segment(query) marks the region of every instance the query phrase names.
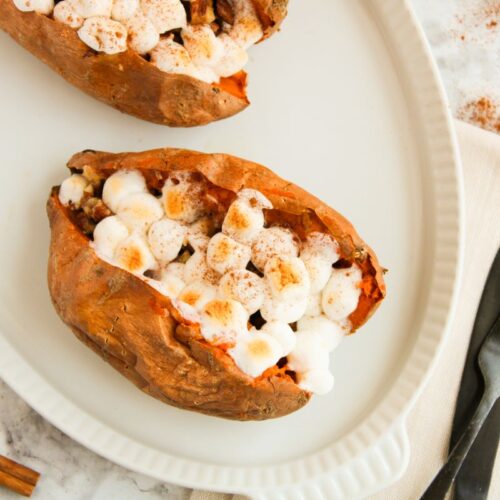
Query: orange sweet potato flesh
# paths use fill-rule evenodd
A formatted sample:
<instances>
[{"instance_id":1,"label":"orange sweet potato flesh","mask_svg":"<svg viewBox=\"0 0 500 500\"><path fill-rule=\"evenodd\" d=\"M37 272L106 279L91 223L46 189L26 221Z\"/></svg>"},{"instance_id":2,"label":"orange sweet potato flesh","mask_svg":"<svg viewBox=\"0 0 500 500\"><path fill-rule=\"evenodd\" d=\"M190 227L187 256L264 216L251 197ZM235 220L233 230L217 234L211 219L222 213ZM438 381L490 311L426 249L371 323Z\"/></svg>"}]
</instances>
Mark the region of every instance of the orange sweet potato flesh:
<instances>
[{"instance_id":1,"label":"orange sweet potato flesh","mask_svg":"<svg viewBox=\"0 0 500 500\"><path fill-rule=\"evenodd\" d=\"M10 0L0 0L0 28L7 32L12 38L68 81L88 94L124 112L145 120L174 127L185 127L202 125L231 116L245 109L249 103L245 93L246 78L239 77L214 86L188 76L165 73L131 50L115 55L96 53L80 40L75 30L44 15L32 12L20 12Z\"/></svg>"},{"instance_id":2,"label":"orange sweet potato flesh","mask_svg":"<svg viewBox=\"0 0 500 500\"><path fill-rule=\"evenodd\" d=\"M89 241L73 221L70 211L61 205L55 187L49 198L47 207L51 230L51 240L48 271L49 288L56 311L77 337L145 392L171 405L216 416L240 420L260 420L283 416L299 409L307 403L311 394L300 389L291 377L282 370L269 370L256 380L242 373L223 350L207 344L200 335L199 328L181 319L169 300L138 278L99 259L89 245ZM243 187L257 189L271 200L275 209L266 212L266 221L290 224L302 238L308 231L319 230L331 233L339 242L343 258L357 263L363 271L363 289L358 308L351 316L353 331L366 321L386 294L382 271L373 252L359 237L350 223L339 214L311 195L279 177L265 167L225 154L205 154L175 149L160 149L146 152L117 154L89 151L77 154L70 159L68 167L79 172L86 166L104 179L119 169L136 169L141 171L150 187L159 187L169 172L181 169L200 172L228 200Z\"/></svg>"}]
</instances>

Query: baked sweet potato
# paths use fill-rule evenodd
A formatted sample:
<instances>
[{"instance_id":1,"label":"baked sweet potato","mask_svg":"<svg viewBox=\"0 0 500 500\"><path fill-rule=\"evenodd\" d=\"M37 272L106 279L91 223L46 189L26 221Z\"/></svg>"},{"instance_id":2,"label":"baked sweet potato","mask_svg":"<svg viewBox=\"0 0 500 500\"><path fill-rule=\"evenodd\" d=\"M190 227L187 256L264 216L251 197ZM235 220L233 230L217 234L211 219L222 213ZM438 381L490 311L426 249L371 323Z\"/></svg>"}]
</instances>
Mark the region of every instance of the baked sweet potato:
<instances>
[{"instance_id":1,"label":"baked sweet potato","mask_svg":"<svg viewBox=\"0 0 500 500\"><path fill-rule=\"evenodd\" d=\"M207 340L198 321L183 312L178 300L168 297L150 285L150 278L132 273L96 255L96 240L92 241L95 224L109 216L111 211L104 203L107 179L118 172L139 172L144 178L149 192L156 196L169 182L173 190L183 175L190 175L204 190L189 189L187 193L199 192L200 203L208 203L205 216L216 221L226 220L239 193L259 192L273 204L263 210L265 226L285 228L303 242L312 234L325 235L338 246L338 254L333 271L357 267L361 277L356 303L348 317L346 333L352 333L369 318L385 295L383 272L374 253L360 238L350 223L338 213L302 189L282 179L263 166L224 154L206 154L176 149L159 149L140 153L113 154L88 150L73 156L67 164L75 179L87 186L83 200L77 203L60 187L53 188L47 206L51 235L48 275L49 289L56 311L77 337L146 393L171 405L216 416L241 420L260 420L282 416L299 409L309 401L312 392L302 387L286 355L257 376L250 376L237 366L227 344ZM248 325L260 328L266 321L257 313L250 316ZM164 198L165 211L173 202L177 208L184 206L181 198ZM187 251L185 245L176 260L185 262ZM259 275L258 270L250 263L247 268Z\"/></svg>"},{"instance_id":2,"label":"baked sweet potato","mask_svg":"<svg viewBox=\"0 0 500 500\"><path fill-rule=\"evenodd\" d=\"M110 53L105 53L106 49L96 47L108 40L112 27L102 36L103 29L96 25L91 35L78 36L87 23L100 17L75 19L76 14L67 13L59 14L69 25L55 19L49 7L46 14L18 10L13 0L0 0L0 27L21 45L71 83L88 94L124 112L145 120L174 127L185 127L202 125L231 116L245 109L250 104L246 93L247 75L241 68L246 60L243 52L237 52L230 36L224 35L225 49L235 51L234 58L238 59L217 72L208 57L205 40L200 38L195 49L197 60L185 51L181 29L172 29L159 34L141 31L141 36L158 37L154 49L134 31L147 25L150 30L155 21L143 16L134 25L126 24L132 21L123 21L123 32L112 34L118 37L109 48ZM193 17L193 25L212 29L217 36L217 50L220 50L219 35L228 25L224 17L234 18L234 2L251 2L261 23L260 40L269 37L277 28L286 15L287 0L277 2L265 0L207 0L181 4L177 1L187 9L188 28L191 13ZM50 3L54 0L16 0L25 10L32 9L35 2ZM158 63L155 51L164 59L168 56L168 63ZM62 4L88 0L67 0L56 4L56 10ZM179 52L179 62L174 64L172 50ZM92 47L82 41L90 38L97 45ZM154 4L172 0L141 0ZM244 39L245 48L255 41ZM95 3L109 2L112 0L95 0ZM130 47L143 47L139 52ZM244 18L239 26L246 26ZM203 26L195 23L207 22ZM225 46L230 42L231 50ZM85 23L78 30L79 23Z\"/></svg>"}]
</instances>

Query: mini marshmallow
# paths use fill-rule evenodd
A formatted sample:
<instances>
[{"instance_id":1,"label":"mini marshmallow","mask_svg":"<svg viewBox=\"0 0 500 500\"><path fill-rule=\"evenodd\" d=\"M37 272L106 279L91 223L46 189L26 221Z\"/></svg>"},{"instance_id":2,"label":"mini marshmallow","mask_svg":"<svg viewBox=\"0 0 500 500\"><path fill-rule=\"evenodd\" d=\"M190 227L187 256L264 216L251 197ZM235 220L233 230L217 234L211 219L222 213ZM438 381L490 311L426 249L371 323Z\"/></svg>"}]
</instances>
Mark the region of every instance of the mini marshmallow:
<instances>
[{"instance_id":1,"label":"mini marshmallow","mask_svg":"<svg viewBox=\"0 0 500 500\"><path fill-rule=\"evenodd\" d=\"M186 262L184 270L184 281L187 283L192 283L196 281L203 281L214 285L219 282L220 276L217 272L208 266L206 258L206 254L200 251L196 251Z\"/></svg>"},{"instance_id":2,"label":"mini marshmallow","mask_svg":"<svg viewBox=\"0 0 500 500\"><path fill-rule=\"evenodd\" d=\"M280 357L285 357L295 348L297 337L295 333L292 329L287 323L276 321L272 321L264 324L259 331L267 334L276 339L282 348Z\"/></svg>"},{"instance_id":3,"label":"mini marshmallow","mask_svg":"<svg viewBox=\"0 0 500 500\"><path fill-rule=\"evenodd\" d=\"M361 291L359 285L362 279L361 269L354 265L349 268L343 269L334 269L331 277L322 293L322 309L331 321L338 321L345 320L357 307Z\"/></svg>"},{"instance_id":4,"label":"mini marshmallow","mask_svg":"<svg viewBox=\"0 0 500 500\"><path fill-rule=\"evenodd\" d=\"M113 5L113 0L70 0L77 13L81 15L84 19L99 16L110 18Z\"/></svg>"},{"instance_id":5,"label":"mini marshmallow","mask_svg":"<svg viewBox=\"0 0 500 500\"><path fill-rule=\"evenodd\" d=\"M297 332L296 337L296 346L287 356L289 368L300 374L313 370L320 369L327 369L329 364L329 356L328 352L324 347L321 335L309 332Z\"/></svg>"},{"instance_id":6,"label":"mini marshmallow","mask_svg":"<svg viewBox=\"0 0 500 500\"><path fill-rule=\"evenodd\" d=\"M281 357L282 347L276 339L265 333L258 331L253 331L252 333L241 335L237 340L235 347L231 348L228 352L240 370L252 377L258 377L267 369L275 365Z\"/></svg>"},{"instance_id":7,"label":"mini marshmallow","mask_svg":"<svg viewBox=\"0 0 500 500\"><path fill-rule=\"evenodd\" d=\"M333 270L330 262L318 256L309 256L301 255L301 259L304 263L309 275L310 281L310 289L312 293L318 293L323 290L331 276Z\"/></svg>"},{"instance_id":8,"label":"mini marshmallow","mask_svg":"<svg viewBox=\"0 0 500 500\"><path fill-rule=\"evenodd\" d=\"M247 0L233 0L232 4L235 14L235 21L229 35L238 45L245 49L257 43L263 36L263 31L261 23L252 2Z\"/></svg>"},{"instance_id":9,"label":"mini marshmallow","mask_svg":"<svg viewBox=\"0 0 500 500\"><path fill-rule=\"evenodd\" d=\"M186 285L183 279L184 275L184 270L185 264L177 263L174 262L170 264L162 270L160 280L162 284L163 291L161 292L165 295L170 298L175 298L179 295Z\"/></svg>"},{"instance_id":10,"label":"mini marshmallow","mask_svg":"<svg viewBox=\"0 0 500 500\"><path fill-rule=\"evenodd\" d=\"M221 77L229 77L241 71L248 62L248 53L241 47L227 34L223 33L218 38L223 48L223 56L212 66L216 74Z\"/></svg>"},{"instance_id":11,"label":"mini marshmallow","mask_svg":"<svg viewBox=\"0 0 500 500\"><path fill-rule=\"evenodd\" d=\"M161 40L151 52L151 58L150 62L159 68L163 72L188 75L194 78L198 78L198 72L187 51L183 46L172 40L165 38Z\"/></svg>"},{"instance_id":12,"label":"mini marshmallow","mask_svg":"<svg viewBox=\"0 0 500 500\"><path fill-rule=\"evenodd\" d=\"M95 228L93 234L93 241L91 244L98 256L107 260L112 260L116 250L117 246L129 236L129 231L126 225L116 216L111 216L105 218L98 223Z\"/></svg>"},{"instance_id":13,"label":"mini marshmallow","mask_svg":"<svg viewBox=\"0 0 500 500\"><path fill-rule=\"evenodd\" d=\"M262 279L256 274L244 269L228 271L220 281L218 291L219 297L236 300L243 305L250 315L258 311L263 303L265 295L265 287Z\"/></svg>"},{"instance_id":14,"label":"mini marshmallow","mask_svg":"<svg viewBox=\"0 0 500 500\"><path fill-rule=\"evenodd\" d=\"M318 395L322 395L326 394L332 390L334 385L334 377L326 367L321 369L314 369L306 372L299 375L299 387L305 390Z\"/></svg>"},{"instance_id":15,"label":"mini marshmallow","mask_svg":"<svg viewBox=\"0 0 500 500\"><path fill-rule=\"evenodd\" d=\"M206 304L216 298L216 288L203 282L199 281L187 285L178 296L178 300L188 304L197 310L202 310Z\"/></svg>"},{"instance_id":16,"label":"mini marshmallow","mask_svg":"<svg viewBox=\"0 0 500 500\"><path fill-rule=\"evenodd\" d=\"M251 254L251 248L230 238L222 233L218 233L210 239L207 251L207 262L210 267L219 273L223 274L231 270L238 269L244 269L250 260Z\"/></svg>"},{"instance_id":17,"label":"mini marshmallow","mask_svg":"<svg viewBox=\"0 0 500 500\"><path fill-rule=\"evenodd\" d=\"M310 316L319 316L322 314L321 301L321 294L319 293L315 293L317 294L313 294L309 295L308 301L307 308L305 312L305 315Z\"/></svg>"},{"instance_id":18,"label":"mini marshmallow","mask_svg":"<svg viewBox=\"0 0 500 500\"><path fill-rule=\"evenodd\" d=\"M75 29L80 28L84 22L84 18L78 13L73 4L70 0L65 0L56 4L53 11L53 15L55 20L63 23Z\"/></svg>"},{"instance_id":19,"label":"mini marshmallow","mask_svg":"<svg viewBox=\"0 0 500 500\"><path fill-rule=\"evenodd\" d=\"M312 232L307 237L303 245L300 256L304 262L309 273L311 284L311 290L314 294L320 292L326 285L332 273L332 266L339 258L339 246L332 236L325 233L317 232Z\"/></svg>"},{"instance_id":20,"label":"mini marshmallow","mask_svg":"<svg viewBox=\"0 0 500 500\"><path fill-rule=\"evenodd\" d=\"M202 217L202 218L188 226L186 235L185 244L189 244L195 251L199 250L206 251L210 238L216 231L213 219L210 217Z\"/></svg>"},{"instance_id":21,"label":"mini marshmallow","mask_svg":"<svg viewBox=\"0 0 500 500\"><path fill-rule=\"evenodd\" d=\"M308 274L304 264L301 259L296 257L277 256L268 260L264 269L264 276L274 298L278 300L292 300L296 298L305 298L306 307L310 288L310 282Z\"/></svg>"},{"instance_id":22,"label":"mini marshmallow","mask_svg":"<svg viewBox=\"0 0 500 500\"><path fill-rule=\"evenodd\" d=\"M155 197L148 193L133 193L123 198L118 205L117 213L122 220L131 230L146 231L151 224L163 217L163 210L160 201Z\"/></svg>"},{"instance_id":23,"label":"mini marshmallow","mask_svg":"<svg viewBox=\"0 0 500 500\"><path fill-rule=\"evenodd\" d=\"M186 227L177 222L166 218L164 218L152 224L148 232L148 240L151 250L154 255L160 262L165 264L170 262L177 257L183 245L186 234Z\"/></svg>"},{"instance_id":24,"label":"mini marshmallow","mask_svg":"<svg viewBox=\"0 0 500 500\"><path fill-rule=\"evenodd\" d=\"M92 187L87 179L83 175L73 174L72 176L64 180L61 185L59 191L59 201L65 206L72 205L77 208L79 207L86 192L92 194Z\"/></svg>"},{"instance_id":25,"label":"mini marshmallow","mask_svg":"<svg viewBox=\"0 0 500 500\"><path fill-rule=\"evenodd\" d=\"M104 202L112 211L116 213L120 202L122 199L130 194L142 192L146 193L148 192L144 178L140 172L135 170L119 170L110 176L105 182L103 187L102 198Z\"/></svg>"},{"instance_id":26,"label":"mini marshmallow","mask_svg":"<svg viewBox=\"0 0 500 500\"><path fill-rule=\"evenodd\" d=\"M142 55L143 55L149 52L158 44L160 37L153 24L149 19L142 14L138 13L130 19L125 22L128 33L128 42L131 49Z\"/></svg>"},{"instance_id":27,"label":"mini marshmallow","mask_svg":"<svg viewBox=\"0 0 500 500\"><path fill-rule=\"evenodd\" d=\"M225 343L233 343L241 335L248 332L247 325L248 313L240 303L233 300L216 299L207 303L204 307L201 314L201 331L204 338L209 342L218 344Z\"/></svg>"},{"instance_id":28,"label":"mini marshmallow","mask_svg":"<svg viewBox=\"0 0 500 500\"><path fill-rule=\"evenodd\" d=\"M321 336L324 348L329 352L333 351L340 343L344 337L344 330L339 324L330 320L324 315L319 315L321 316L313 317L305 316L300 319L297 324L297 330L299 333L304 332L313 332Z\"/></svg>"},{"instance_id":29,"label":"mini marshmallow","mask_svg":"<svg viewBox=\"0 0 500 500\"><path fill-rule=\"evenodd\" d=\"M169 218L189 224L194 222L199 218L204 215L205 209L202 198L204 185L203 182L192 180L190 172L174 172L166 181L162 189L162 202L166 214ZM164 42L163 39L160 44Z\"/></svg>"},{"instance_id":30,"label":"mini marshmallow","mask_svg":"<svg viewBox=\"0 0 500 500\"><path fill-rule=\"evenodd\" d=\"M185 47L189 54L194 64L198 66L210 66L216 63L223 56L223 45L217 37L212 29L209 25L188 25L182 30L181 35Z\"/></svg>"},{"instance_id":31,"label":"mini marshmallow","mask_svg":"<svg viewBox=\"0 0 500 500\"><path fill-rule=\"evenodd\" d=\"M143 13L151 20L159 34L161 34L174 29L186 27L187 22L186 12L180 0L141 0L140 4Z\"/></svg>"},{"instance_id":32,"label":"mini marshmallow","mask_svg":"<svg viewBox=\"0 0 500 500\"><path fill-rule=\"evenodd\" d=\"M274 256L284 256L297 257L299 253L299 248L296 235L290 229L278 226L262 229L252 246L252 262L259 270L263 271L267 261Z\"/></svg>"},{"instance_id":33,"label":"mini marshmallow","mask_svg":"<svg viewBox=\"0 0 500 500\"><path fill-rule=\"evenodd\" d=\"M111 15L112 18L120 22L125 22L132 18L138 12L140 3L139 0L114 0Z\"/></svg>"},{"instance_id":34,"label":"mini marshmallow","mask_svg":"<svg viewBox=\"0 0 500 500\"><path fill-rule=\"evenodd\" d=\"M19 10L25 12L36 12L42 14L49 15L53 11L54 7L54 0L13 0L15 7Z\"/></svg>"},{"instance_id":35,"label":"mini marshmallow","mask_svg":"<svg viewBox=\"0 0 500 500\"><path fill-rule=\"evenodd\" d=\"M317 257L329 262L330 266L334 264L339 258L339 245L331 235L319 232L312 232L307 237L302 247L300 256L304 258L313 257Z\"/></svg>"},{"instance_id":36,"label":"mini marshmallow","mask_svg":"<svg viewBox=\"0 0 500 500\"><path fill-rule=\"evenodd\" d=\"M260 191L248 188L240 190L237 194L237 199L245 202L249 204L251 208L258 209L272 209L273 206L270 200L263 194Z\"/></svg>"},{"instance_id":37,"label":"mini marshmallow","mask_svg":"<svg viewBox=\"0 0 500 500\"><path fill-rule=\"evenodd\" d=\"M247 202L240 200L235 200L230 206L224 220L222 227L222 232L235 240L245 244L251 244L255 239L263 228L264 224L264 217L262 210L252 208Z\"/></svg>"},{"instance_id":38,"label":"mini marshmallow","mask_svg":"<svg viewBox=\"0 0 500 500\"><path fill-rule=\"evenodd\" d=\"M78 31L79 38L87 45L91 48L99 52L103 52L107 54L116 54L127 50L127 32L124 26L118 22L103 16L98 16L86 19L81 27Z\"/></svg>"},{"instance_id":39,"label":"mini marshmallow","mask_svg":"<svg viewBox=\"0 0 500 500\"><path fill-rule=\"evenodd\" d=\"M219 83L220 79L213 69L207 66L196 66L196 73L192 76L206 83Z\"/></svg>"},{"instance_id":40,"label":"mini marshmallow","mask_svg":"<svg viewBox=\"0 0 500 500\"><path fill-rule=\"evenodd\" d=\"M155 259L143 237L137 234L133 234L118 245L115 251L114 260L117 266L130 272L135 274L142 275L145 271L155 269L157 266Z\"/></svg>"},{"instance_id":41,"label":"mini marshmallow","mask_svg":"<svg viewBox=\"0 0 500 500\"><path fill-rule=\"evenodd\" d=\"M267 208L273 208L271 203L261 192L251 189L243 189L237 193L237 198L230 206L226 214L222 227L222 232L239 242L246 244L252 244L264 226L264 217L262 209Z\"/></svg>"},{"instance_id":42,"label":"mini marshmallow","mask_svg":"<svg viewBox=\"0 0 500 500\"><path fill-rule=\"evenodd\" d=\"M266 286L265 298L260 310L262 317L267 321L276 321L288 323L293 323L299 320L304 315L308 302L308 295L292 297L286 300L282 299L281 300L274 298L271 292Z\"/></svg>"}]
</instances>

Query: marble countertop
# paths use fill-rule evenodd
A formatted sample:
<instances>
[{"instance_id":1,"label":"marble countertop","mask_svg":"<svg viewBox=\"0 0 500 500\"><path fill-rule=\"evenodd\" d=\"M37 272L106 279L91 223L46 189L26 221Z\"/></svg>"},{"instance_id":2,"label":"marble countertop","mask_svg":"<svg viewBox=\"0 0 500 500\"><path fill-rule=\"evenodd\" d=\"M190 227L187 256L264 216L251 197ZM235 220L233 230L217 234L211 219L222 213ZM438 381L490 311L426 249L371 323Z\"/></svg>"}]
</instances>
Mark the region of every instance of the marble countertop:
<instances>
[{"instance_id":1,"label":"marble countertop","mask_svg":"<svg viewBox=\"0 0 500 500\"><path fill-rule=\"evenodd\" d=\"M42 476L33 498L38 499L85 499L102 500L161 499L178 500L190 498L190 490L164 484L139 474L128 471L101 458L78 444L60 432L32 410L0 380L0 453L10 457L41 472ZM500 18L500 2L487 0L412 0L437 60L448 95L452 112L455 116L480 126L500 133ZM0 497L8 500L20 497L2 490Z\"/></svg>"}]
</instances>

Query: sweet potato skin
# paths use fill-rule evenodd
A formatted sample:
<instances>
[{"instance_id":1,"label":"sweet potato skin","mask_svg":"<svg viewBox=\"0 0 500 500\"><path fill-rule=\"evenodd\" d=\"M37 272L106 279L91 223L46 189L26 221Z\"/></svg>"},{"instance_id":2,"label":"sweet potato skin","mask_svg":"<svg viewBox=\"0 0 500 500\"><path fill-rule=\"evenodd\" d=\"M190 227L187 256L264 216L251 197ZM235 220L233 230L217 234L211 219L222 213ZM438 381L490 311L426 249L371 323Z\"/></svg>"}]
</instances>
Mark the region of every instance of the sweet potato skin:
<instances>
[{"instance_id":1,"label":"sweet potato skin","mask_svg":"<svg viewBox=\"0 0 500 500\"><path fill-rule=\"evenodd\" d=\"M240 420L260 420L282 416L297 410L307 403L311 395L298 387L290 377L277 374L253 380L241 372L223 351L204 342L197 326L181 325L169 300L138 278L99 259L89 245L89 241L72 221L69 212L58 200L57 190L53 190L47 205L51 234L48 274L49 289L56 311L77 337L145 392L171 405L216 416ZM353 331L368 318L385 294L382 272L374 254L362 241L348 222L340 215L306 192L280 178L265 167L227 155L217 154L211 155L176 149L161 149L146 152L116 154L88 151L73 156L67 166L79 170L86 166L106 176L119 169L138 169L149 179L179 169L198 171L217 186L235 193L245 187L258 189L271 200L275 208L301 218L307 226L316 228L324 224L338 240L344 257L359 258L358 263L368 278L370 291L352 316Z\"/></svg>"},{"instance_id":2,"label":"sweet potato skin","mask_svg":"<svg viewBox=\"0 0 500 500\"><path fill-rule=\"evenodd\" d=\"M84 44L79 38L75 30L44 15L32 12L27 13L19 11L10 0L0 0L0 28L7 32L13 39L49 66L69 82L90 95L121 111L145 120L174 127L186 127L202 125L231 116L245 109L249 103L244 91L246 77L239 80L238 85L242 86L236 94L224 90L224 86L211 85L188 76L164 73L131 50L115 55L97 53Z\"/></svg>"},{"instance_id":3,"label":"sweet potato skin","mask_svg":"<svg viewBox=\"0 0 500 500\"><path fill-rule=\"evenodd\" d=\"M254 5L258 14L264 30L264 35L263 39L266 39L278 30L281 24L287 15L288 0L253 0Z\"/></svg>"}]
</instances>

